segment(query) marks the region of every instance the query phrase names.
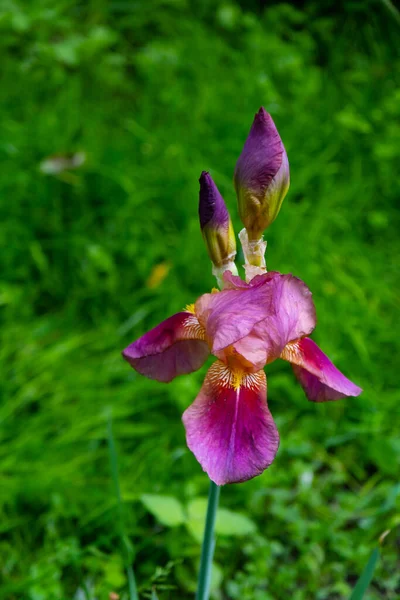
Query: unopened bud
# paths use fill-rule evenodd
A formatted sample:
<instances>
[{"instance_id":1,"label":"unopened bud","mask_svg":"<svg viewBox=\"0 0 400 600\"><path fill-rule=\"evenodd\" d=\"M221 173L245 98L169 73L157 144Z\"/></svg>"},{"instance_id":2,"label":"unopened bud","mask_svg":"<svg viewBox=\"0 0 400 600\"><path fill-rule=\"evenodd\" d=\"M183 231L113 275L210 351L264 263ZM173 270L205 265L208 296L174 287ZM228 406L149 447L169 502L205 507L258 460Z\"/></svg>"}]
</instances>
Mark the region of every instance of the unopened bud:
<instances>
[{"instance_id":1,"label":"unopened bud","mask_svg":"<svg viewBox=\"0 0 400 600\"><path fill-rule=\"evenodd\" d=\"M213 263L216 267L220 267L227 263L234 260L236 252L236 244L233 227L226 205L218 189L209 173L203 171L199 180L200 184L199 203L199 214L201 230L205 241L208 253Z\"/></svg>"},{"instance_id":2,"label":"unopened bud","mask_svg":"<svg viewBox=\"0 0 400 600\"><path fill-rule=\"evenodd\" d=\"M261 107L254 119L252 126L242 152L237 162L234 175L234 181L238 200L239 212L240 217L247 231L249 240L254 241L260 239L264 231L274 220L278 214L283 200L288 190L290 181L289 174L289 165L286 151L271 116Z\"/></svg>"}]
</instances>

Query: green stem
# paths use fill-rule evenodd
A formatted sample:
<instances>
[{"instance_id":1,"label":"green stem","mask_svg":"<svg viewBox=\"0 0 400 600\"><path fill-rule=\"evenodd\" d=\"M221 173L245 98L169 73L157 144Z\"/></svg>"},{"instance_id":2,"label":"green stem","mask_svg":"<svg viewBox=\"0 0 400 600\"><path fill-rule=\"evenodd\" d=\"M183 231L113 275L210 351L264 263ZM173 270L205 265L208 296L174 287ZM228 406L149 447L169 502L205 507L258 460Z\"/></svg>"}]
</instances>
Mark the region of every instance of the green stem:
<instances>
[{"instance_id":1,"label":"green stem","mask_svg":"<svg viewBox=\"0 0 400 600\"><path fill-rule=\"evenodd\" d=\"M202 548L196 600L209 600L209 593L211 574L212 561L215 547L214 530L218 505L220 491L220 487L211 481L210 483L207 512Z\"/></svg>"}]
</instances>

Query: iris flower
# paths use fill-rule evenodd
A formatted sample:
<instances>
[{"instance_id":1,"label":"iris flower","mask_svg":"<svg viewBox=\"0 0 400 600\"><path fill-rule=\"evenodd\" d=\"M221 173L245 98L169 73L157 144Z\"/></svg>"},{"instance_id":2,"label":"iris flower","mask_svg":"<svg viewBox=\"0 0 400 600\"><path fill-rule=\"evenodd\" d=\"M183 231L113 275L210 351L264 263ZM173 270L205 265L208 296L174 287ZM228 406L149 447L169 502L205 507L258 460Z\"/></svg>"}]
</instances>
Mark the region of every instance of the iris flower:
<instances>
[{"instance_id":1,"label":"iris flower","mask_svg":"<svg viewBox=\"0 0 400 600\"><path fill-rule=\"evenodd\" d=\"M225 288L221 291L202 295L195 303L166 320L132 344L123 352L123 356L140 374L167 383L177 376L193 372L202 366L211 352L217 359L208 371L199 394L193 403L183 414L188 446L212 481L219 485L245 481L263 472L274 460L279 444L279 435L267 404L267 382L263 367L278 358L291 362L295 373L309 400L316 402L334 400L348 396L357 396L362 390L345 377L309 337L316 324L315 310L310 290L299 278L274 272L257 276L248 284L227 270L224 274Z\"/></svg>"},{"instance_id":2,"label":"iris flower","mask_svg":"<svg viewBox=\"0 0 400 600\"><path fill-rule=\"evenodd\" d=\"M267 403L267 380L263 367L279 358L289 362L308 399L313 402L323 402L361 394L361 389L344 376L309 337L316 325L316 314L311 292L304 282L290 274L266 271L258 266L259 274L249 276L247 282L234 274L232 228L225 204L209 174L203 172L200 181L200 223L221 289L200 296L197 301L166 320L134 342L123 351L123 356L135 370L143 375L161 382L169 382L177 376L193 372L201 368L211 353L216 359L207 373L199 394L183 415L187 444L210 479L218 485L246 481L262 473L274 461L279 445L279 435ZM267 113L259 111L255 121L261 139L259 145L250 130L250 155L240 159L254 180L254 169L249 168L256 149L267 147L272 126L274 151L277 147L274 125L268 114L268 132L260 130L260 121ZM271 159L264 166L256 151L256 164L261 170L271 166ZM278 161L274 152L274 161L278 170L287 164L286 152L283 161ZM273 196L270 190L264 215L270 211ZM258 212L262 211L262 202L254 202L254 189L251 195ZM238 182L238 166L235 174L237 186L246 186L246 182ZM279 188L276 194L280 205L284 195ZM280 172L279 177L287 187L288 183ZM252 217L251 224L253 233L257 228ZM269 182L275 179L270 167ZM244 203L240 211L245 212Z\"/></svg>"}]
</instances>

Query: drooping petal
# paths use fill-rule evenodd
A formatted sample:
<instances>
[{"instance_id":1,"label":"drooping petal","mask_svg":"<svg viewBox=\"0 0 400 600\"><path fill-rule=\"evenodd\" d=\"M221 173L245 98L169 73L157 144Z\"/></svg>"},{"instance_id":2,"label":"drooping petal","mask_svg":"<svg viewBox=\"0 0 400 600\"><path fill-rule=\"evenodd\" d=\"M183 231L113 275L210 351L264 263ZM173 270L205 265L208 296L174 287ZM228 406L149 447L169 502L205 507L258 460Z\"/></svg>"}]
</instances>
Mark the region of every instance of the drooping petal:
<instances>
[{"instance_id":1,"label":"drooping petal","mask_svg":"<svg viewBox=\"0 0 400 600\"><path fill-rule=\"evenodd\" d=\"M279 444L279 435L266 401L266 377L263 371L246 375L242 372L232 371L221 362L217 360L209 370L200 392L196 399L183 415L183 420L186 430L187 443L204 470L217 485L246 481L262 473L274 460Z\"/></svg>"},{"instance_id":2,"label":"drooping petal","mask_svg":"<svg viewBox=\"0 0 400 600\"><path fill-rule=\"evenodd\" d=\"M287 343L310 333L314 329L316 320L314 306L311 293L304 283L291 275L284 275L274 272L256 277L250 284L241 285L232 275L223 275L229 286L237 285L236 289L223 290L218 294L206 294L200 297L195 306L196 313L207 334L212 343L212 352L223 360L223 350L232 345L249 362L254 364L254 369L258 370L265 364L277 358Z\"/></svg>"},{"instance_id":3,"label":"drooping petal","mask_svg":"<svg viewBox=\"0 0 400 600\"><path fill-rule=\"evenodd\" d=\"M291 362L295 374L310 401L319 402L336 400L350 396L358 396L363 390L343 375L320 349L315 342L308 338L304 338L287 345L281 354L281 358Z\"/></svg>"},{"instance_id":4,"label":"drooping petal","mask_svg":"<svg viewBox=\"0 0 400 600\"><path fill-rule=\"evenodd\" d=\"M123 351L123 356L135 370L148 377L163 382L169 382L176 376L189 373L198 369L203 365L209 354L209 349L205 339L205 332L193 313L184 311L172 316L134 342Z\"/></svg>"}]
</instances>

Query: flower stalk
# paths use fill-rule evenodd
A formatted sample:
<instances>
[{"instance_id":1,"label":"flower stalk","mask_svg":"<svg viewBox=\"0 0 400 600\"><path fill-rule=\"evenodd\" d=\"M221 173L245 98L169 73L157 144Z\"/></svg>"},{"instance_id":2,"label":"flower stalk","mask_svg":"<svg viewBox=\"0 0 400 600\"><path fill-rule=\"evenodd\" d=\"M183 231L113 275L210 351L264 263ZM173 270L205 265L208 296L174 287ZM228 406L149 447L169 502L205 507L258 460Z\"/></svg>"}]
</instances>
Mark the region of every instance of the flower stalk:
<instances>
[{"instance_id":1,"label":"flower stalk","mask_svg":"<svg viewBox=\"0 0 400 600\"><path fill-rule=\"evenodd\" d=\"M261 107L256 116L235 169L234 178L240 218L244 226L239 235L245 261L246 282L238 276L235 261L236 243L232 222L224 200L210 174L204 170L200 175L199 208L200 228L219 288L203 295L132 343L123 352L123 356L136 371L152 379L167 383L176 377L196 371L203 366L210 352L217 359L209 368L200 392L182 416L188 446L210 479L207 513L201 555L196 600L209 600L213 554L215 546L214 532L221 485L244 482L264 472L274 460L279 446L279 434L267 404L267 382L264 366L279 358L291 363L295 375L311 402L325 402L358 395L363 391L340 372L309 336L316 326L316 314L311 292L304 282L292 275L266 270L264 232L276 218L289 187L289 165L286 152L271 116ZM128 573L132 600L137 594L132 567Z\"/></svg>"},{"instance_id":2,"label":"flower stalk","mask_svg":"<svg viewBox=\"0 0 400 600\"><path fill-rule=\"evenodd\" d=\"M196 596L196 600L209 600L209 595L211 578L212 562L214 553L215 543L214 531L220 492L220 487L210 480L210 484L206 520L202 548L198 581L198 586Z\"/></svg>"}]
</instances>

